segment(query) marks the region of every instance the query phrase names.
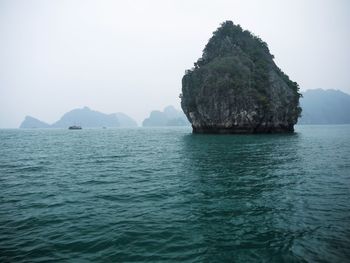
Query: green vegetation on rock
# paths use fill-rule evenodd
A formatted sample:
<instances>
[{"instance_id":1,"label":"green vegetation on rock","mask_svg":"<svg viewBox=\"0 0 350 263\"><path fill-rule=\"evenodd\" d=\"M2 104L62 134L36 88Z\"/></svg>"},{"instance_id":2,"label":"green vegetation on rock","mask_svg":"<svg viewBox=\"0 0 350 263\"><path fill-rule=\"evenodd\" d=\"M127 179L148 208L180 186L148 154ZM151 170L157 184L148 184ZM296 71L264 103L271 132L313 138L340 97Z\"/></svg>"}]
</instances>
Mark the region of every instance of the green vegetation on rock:
<instances>
[{"instance_id":1,"label":"green vegetation on rock","mask_svg":"<svg viewBox=\"0 0 350 263\"><path fill-rule=\"evenodd\" d=\"M267 44L258 37L227 20L215 31L204 49L202 57L197 60L191 70L187 70L182 80L182 107L195 132L251 133L258 132L273 132L292 131L297 119L301 112L299 105L300 94L298 84L290 80L288 76L281 71L273 61L274 56L269 51Z\"/></svg>"}]
</instances>

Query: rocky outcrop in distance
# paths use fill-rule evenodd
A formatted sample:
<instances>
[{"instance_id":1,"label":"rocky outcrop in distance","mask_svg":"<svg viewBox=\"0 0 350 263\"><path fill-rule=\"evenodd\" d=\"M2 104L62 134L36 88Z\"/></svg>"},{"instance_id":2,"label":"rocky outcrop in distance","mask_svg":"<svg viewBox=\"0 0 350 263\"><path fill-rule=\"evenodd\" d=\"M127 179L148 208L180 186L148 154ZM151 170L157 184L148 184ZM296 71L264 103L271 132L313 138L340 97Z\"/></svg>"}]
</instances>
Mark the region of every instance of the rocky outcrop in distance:
<instances>
[{"instance_id":1,"label":"rocky outcrop in distance","mask_svg":"<svg viewBox=\"0 0 350 263\"><path fill-rule=\"evenodd\" d=\"M166 106L163 111L159 111L157 110L151 112L149 117L144 120L142 124L143 127L154 127L175 126L188 126L189 122L187 121L186 117L181 111L177 110L172 106Z\"/></svg>"},{"instance_id":2,"label":"rocky outcrop in distance","mask_svg":"<svg viewBox=\"0 0 350 263\"><path fill-rule=\"evenodd\" d=\"M350 124L350 95L338 90L330 89L326 90L320 89L315 89L313 90L308 90L302 94L304 96L300 99L300 103L303 110L302 115L297 124Z\"/></svg>"},{"instance_id":3,"label":"rocky outcrop in distance","mask_svg":"<svg viewBox=\"0 0 350 263\"><path fill-rule=\"evenodd\" d=\"M35 118L30 116L26 116L23 122L21 123L19 128L50 128L50 125Z\"/></svg>"},{"instance_id":4,"label":"rocky outcrop in distance","mask_svg":"<svg viewBox=\"0 0 350 263\"><path fill-rule=\"evenodd\" d=\"M131 118L127 115L123 113L119 113L107 114L92 110L87 107L76 109L70 111L66 113L57 121L51 125L47 124L36 119L32 117L27 116L20 126L20 128L67 128L73 125L77 125L81 126L85 128L108 127L137 127L137 123Z\"/></svg>"},{"instance_id":5,"label":"rocky outcrop in distance","mask_svg":"<svg viewBox=\"0 0 350 263\"><path fill-rule=\"evenodd\" d=\"M253 34L230 21L226 21L214 32L203 52L203 56L196 62L191 70L187 70L182 80L181 106L192 126L194 133L260 133L293 132L294 127L301 112L299 105L300 94L298 84L290 80L288 76L281 71L273 61L274 56L270 54L267 44Z\"/></svg>"},{"instance_id":6,"label":"rocky outcrop in distance","mask_svg":"<svg viewBox=\"0 0 350 263\"><path fill-rule=\"evenodd\" d=\"M117 118L120 125L120 127L137 127L138 125L136 121L127 115L121 112L117 112L119 113L114 113L115 117Z\"/></svg>"}]
</instances>

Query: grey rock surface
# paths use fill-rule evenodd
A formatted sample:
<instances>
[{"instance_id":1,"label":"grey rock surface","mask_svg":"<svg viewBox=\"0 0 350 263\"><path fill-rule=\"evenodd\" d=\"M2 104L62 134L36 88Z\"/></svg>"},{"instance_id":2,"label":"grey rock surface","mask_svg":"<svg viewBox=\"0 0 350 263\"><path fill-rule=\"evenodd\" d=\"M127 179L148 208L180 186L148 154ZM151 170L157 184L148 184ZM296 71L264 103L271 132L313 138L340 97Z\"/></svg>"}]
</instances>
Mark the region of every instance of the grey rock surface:
<instances>
[{"instance_id":1,"label":"grey rock surface","mask_svg":"<svg viewBox=\"0 0 350 263\"><path fill-rule=\"evenodd\" d=\"M230 21L226 21L217 30L204 49L202 58L197 61L191 70L187 70L182 80L181 106L192 126L194 133L259 133L292 132L302 109L299 106L299 88L297 84L289 79L275 64L266 43L259 38L254 36L249 31L243 31L241 27L235 25Z\"/></svg>"}]
</instances>

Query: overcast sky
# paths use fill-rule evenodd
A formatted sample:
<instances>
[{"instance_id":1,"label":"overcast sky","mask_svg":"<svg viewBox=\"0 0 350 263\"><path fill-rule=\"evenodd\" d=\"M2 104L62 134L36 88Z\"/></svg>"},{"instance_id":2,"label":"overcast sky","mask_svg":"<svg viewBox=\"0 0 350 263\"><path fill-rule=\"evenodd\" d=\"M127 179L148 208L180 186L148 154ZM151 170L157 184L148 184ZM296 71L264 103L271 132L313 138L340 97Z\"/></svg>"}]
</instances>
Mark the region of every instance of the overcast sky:
<instances>
[{"instance_id":1,"label":"overcast sky","mask_svg":"<svg viewBox=\"0 0 350 263\"><path fill-rule=\"evenodd\" d=\"M231 20L259 36L268 44L278 66L293 80L298 82L302 90L320 88L334 88L350 93L350 0L334 0L248 1L203 0L105 1L70 0L60 1L0 0L0 128L17 127L27 114L49 123L54 122L66 112L74 108L86 106L106 113L123 112L136 119L140 123L153 109L161 109L168 105L173 105L180 109L181 79L186 69L190 68L201 54L205 45L215 29L225 20Z\"/></svg>"}]
</instances>

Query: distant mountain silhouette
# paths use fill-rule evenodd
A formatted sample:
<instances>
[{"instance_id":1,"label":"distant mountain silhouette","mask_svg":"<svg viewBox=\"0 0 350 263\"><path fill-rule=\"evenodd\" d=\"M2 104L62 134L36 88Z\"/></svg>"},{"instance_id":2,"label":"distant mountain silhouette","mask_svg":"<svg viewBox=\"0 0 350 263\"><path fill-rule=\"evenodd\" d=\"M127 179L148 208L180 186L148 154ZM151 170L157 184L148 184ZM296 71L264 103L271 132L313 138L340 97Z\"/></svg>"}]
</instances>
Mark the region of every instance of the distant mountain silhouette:
<instances>
[{"instance_id":1,"label":"distant mountain silhouette","mask_svg":"<svg viewBox=\"0 0 350 263\"><path fill-rule=\"evenodd\" d=\"M124 113L120 113L106 114L96 111L92 110L87 107L76 109L70 111L66 113L56 122L51 125L45 123L32 117L27 116L20 126L20 128L68 128L69 126L76 125L82 126L83 128L104 127L136 127L137 123L131 118Z\"/></svg>"},{"instance_id":2,"label":"distant mountain silhouette","mask_svg":"<svg viewBox=\"0 0 350 263\"><path fill-rule=\"evenodd\" d=\"M123 113L119 112L114 114L118 120L121 127L138 127L137 122L127 115Z\"/></svg>"},{"instance_id":3,"label":"distant mountain silhouette","mask_svg":"<svg viewBox=\"0 0 350 263\"><path fill-rule=\"evenodd\" d=\"M112 114L106 114L96 111L91 110L87 107L80 109L75 109L71 111L64 114L61 119L51 125L54 128L63 128L68 127L72 125L78 125L84 127L104 127L102 126L111 127L119 127L120 124L116 116Z\"/></svg>"},{"instance_id":4,"label":"distant mountain silhouette","mask_svg":"<svg viewBox=\"0 0 350 263\"><path fill-rule=\"evenodd\" d=\"M350 124L350 95L338 90L331 90L315 89L304 92L300 102L302 109L302 117L298 119L298 124ZM61 119L51 125L30 116L26 116L19 128L67 128L73 125L78 125L84 128L97 127L137 127L137 122L124 113L105 114L86 107L78 109L75 109L64 114ZM143 121L142 126L147 127L176 126L186 126L190 124L182 111L177 110L172 106L168 106L162 111L155 110L150 113L150 116Z\"/></svg>"},{"instance_id":5,"label":"distant mountain silhouette","mask_svg":"<svg viewBox=\"0 0 350 263\"><path fill-rule=\"evenodd\" d=\"M298 124L350 124L350 95L338 90L331 90L316 89L314 90L308 90L304 92L300 102L302 109L302 117L299 119Z\"/></svg>"},{"instance_id":6,"label":"distant mountain silhouette","mask_svg":"<svg viewBox=\"0 0 350 263\"><path fill-rule=\"evenodd\" d=\"M50 125L37 119L30 116L26 116L24 120L21 124L19 128L49 128L50 126Z\"/></svg>"},{"instance_id":7,"label":"distant mountain silhouette","mask_svg":"<svg viewBox=\"0 0 350 263\"><path fill-rule=\"evenodd\" d=\"M173 106L168 106L164 108L163 112L161 111L156 110L151 112L149 117L144 120L142 124L143 127L152 127L173 126L186 126L190 125L190 124L187 119L183 112L181 111L176 110Z\"/></svg>"}]
</instances>

